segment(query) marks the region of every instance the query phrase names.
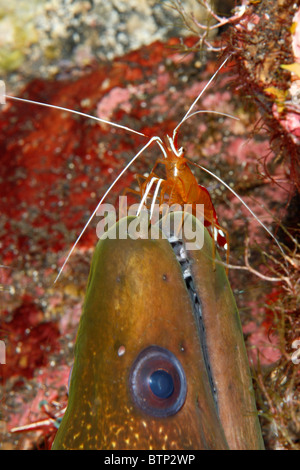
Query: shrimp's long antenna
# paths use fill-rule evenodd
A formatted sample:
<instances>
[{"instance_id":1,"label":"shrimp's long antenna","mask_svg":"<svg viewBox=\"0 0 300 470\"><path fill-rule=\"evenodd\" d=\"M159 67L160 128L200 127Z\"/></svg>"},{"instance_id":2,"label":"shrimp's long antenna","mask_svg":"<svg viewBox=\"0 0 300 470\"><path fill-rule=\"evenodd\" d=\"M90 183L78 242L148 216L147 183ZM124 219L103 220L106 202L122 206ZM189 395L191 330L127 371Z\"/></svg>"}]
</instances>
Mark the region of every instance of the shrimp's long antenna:
<instances>
[{"instance_id":1,"label":"shrimp's long antenna","mask_svg":"<svg viewBox=\"0 0 300 470\"><path fill-rule=\"evenodd\" d=\"M202 166L198 164L187 159L189 162L191 164L198 167L216 179L223 184L226 188L232 192L236 198L240 201L253 217L264 229L272 238L276 243L285 258L286 254L276 237L274 235L259 218L251 209L239 195L221 178L209 170Z\"/></svg>"},{"instance_id":2,"label":"shrimp's long antenna","mask_svg":"<svg viewBox=\"0 0 300 470\"><path fill-rule=\"evenodd\" d=\"M186 121L190 114L192 110L210 85L215 78L216 76L222 68L226 63L230 57L230 55L226 57L226 58L222 63L217 70L212 76L192 104L182 119L179 123L175 128L173 132L173 142L175 141L178 130L183 123L185 121Z\"/></svg>"},{"instance_id":3,"label":"shrimp's long antenna","mask_svg":"<svg viewBox=\"0 0 300 470\"><path fill-rule=\"evenodd\" d=\"M197 114L210 113L219 115L224 117L228 117L232 119L234 119L238 121L241 119L235 116L230 114L217 111L211 110L200 110L193 113L188 116L187 116L186 120L196 115Z\"/></svg>"},{"instance_id":4,"label":"shrimp's long antenna","mask_svg":"<svg viewBox=\"0 0 300 470\"><path fill-rule=\"evenodd\" d=\"M12 96L8 95L4 95L6 98L14 100L37 105L55 109L73 114L75 114L95 120L102 123L107 124L113 127L116 127L129 132L146 137L149 137L144 134L128 127L107 120L91 115L89 115L85 113L67 108L36 101L31 100Z\"/></svg>"},{"instance_id":5,"label":"shrimp's long antenna","mask_svg":"<svg viewBox=\"0 0 300 470\"><path fill-rule=\"evenodd\" d=\"M91 215L88 220L77 239L73 245L66 258L54 282L55 283L59 278L63 270L74 250L85 231L101 205L106 197L117 182L123 175L132 164L142 153L148 147L155 141L160 144L162 144L161 138L154 136L148 141L130 161L115 179L102 197L97 206Z\"/></svg>"}]
</instances>

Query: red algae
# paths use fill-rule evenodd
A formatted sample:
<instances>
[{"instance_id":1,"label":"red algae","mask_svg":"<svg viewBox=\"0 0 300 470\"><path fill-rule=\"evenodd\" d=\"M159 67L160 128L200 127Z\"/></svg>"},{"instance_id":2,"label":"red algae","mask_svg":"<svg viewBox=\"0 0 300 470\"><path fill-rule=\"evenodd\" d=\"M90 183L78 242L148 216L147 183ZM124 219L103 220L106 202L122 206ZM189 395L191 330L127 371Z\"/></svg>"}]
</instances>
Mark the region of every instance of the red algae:
<instances>
[{"instance_id":1,"label":"red algae","mask_svg":"<svg viewBox=\"0 0 300 470\"><path fill-rule=\"evenodd\" d=\"M21 376L27 378L32 378L36 368L48 366L48 358L51 353L58 350L59 346L58 342L59 332L57 325L52 322L44 322L43 313L34 302L30 296L25 296L22 300L22 304L9 315L11 319L5 321L6 351L6 363L3 367L3 376L7 379L13 376Z\"/></svg>"}]
</instances>

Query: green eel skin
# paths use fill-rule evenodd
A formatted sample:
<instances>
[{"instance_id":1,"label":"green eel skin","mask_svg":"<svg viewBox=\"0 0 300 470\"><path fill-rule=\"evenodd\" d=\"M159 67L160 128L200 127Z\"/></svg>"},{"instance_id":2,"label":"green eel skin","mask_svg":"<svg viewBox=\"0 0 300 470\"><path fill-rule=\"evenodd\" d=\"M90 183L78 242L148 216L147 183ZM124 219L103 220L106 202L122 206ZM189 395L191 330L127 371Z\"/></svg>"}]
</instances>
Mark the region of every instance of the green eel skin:
<instances>
[{"instance_id":1,"label":"green eel skin","mask_svg":"<svg viewBox=\"0 0 300 470\"><path fill-rule=\"evenodd\" d=\"M96 247L91 267L85 301L76 341L75 358L70 385L68 406L54 441L53 449L108 449L112 450L137 449L175 450L218 449L263 449L264 445L258 420L250 372L238 312L224 268L219 264L213 262L211 238L205 228L203 249L187 251L192 282L200 303L203 320L201 327L187 284L184 279L182 268L168 240L126 239L104 239L99 241ZM148 363L155 370L170 370L160 362L160 353L166 350L172 353L167 362L179 361L186 380L170 373L174 380L174 391L166 398L156 397L149 385ZM183 402L169 415L163 415L177 392ZM145 377L137 372L138 359L146 354ZM148 354L153 350L157 351L158 363ZM130 223L130 218L120 220L117 226ZM192 223L201 224L194 217Z\"/></svg>"}]
</instances>

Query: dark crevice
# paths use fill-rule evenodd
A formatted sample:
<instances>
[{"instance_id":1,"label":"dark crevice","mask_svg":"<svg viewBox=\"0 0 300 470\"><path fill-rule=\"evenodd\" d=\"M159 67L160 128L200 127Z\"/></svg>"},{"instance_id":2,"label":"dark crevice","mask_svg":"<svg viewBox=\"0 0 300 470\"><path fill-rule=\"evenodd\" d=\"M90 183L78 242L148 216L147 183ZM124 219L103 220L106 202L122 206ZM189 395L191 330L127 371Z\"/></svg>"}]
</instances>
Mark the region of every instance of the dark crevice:
<instances>
[{"instance_id":1,"label":"dark crevice","mask_svg":"<svg viewBox=\"0 0 300 470\"><path fill-rule=\"evenodd\" d=\"M175 237L171 237L169 241L181 267L183 278L190 296L197 325L204 361L211 390L217 411L218 409L217 391L214 383L213 376L210 364L208 351L206 337L206 333L203 318L203 312L201 300L197 292L191 269L191 263L188 257L188 255L183 242Z\"/></svg>"}]
</instances>

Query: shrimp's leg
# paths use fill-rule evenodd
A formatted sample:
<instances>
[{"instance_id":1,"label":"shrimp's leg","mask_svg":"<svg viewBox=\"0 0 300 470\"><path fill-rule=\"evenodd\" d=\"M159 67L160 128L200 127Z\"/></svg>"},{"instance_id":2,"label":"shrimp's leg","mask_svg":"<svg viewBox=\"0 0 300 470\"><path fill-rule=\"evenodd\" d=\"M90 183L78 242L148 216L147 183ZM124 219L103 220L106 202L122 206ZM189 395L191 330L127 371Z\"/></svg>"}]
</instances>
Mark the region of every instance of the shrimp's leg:
<instances>
[{"instance_id":1,"label":"shrimp's leg","mask_svg":"<svg viewBox=\"0 0 300 470\"><path fill-rule=\"evenodd\" d=\"M129 193L133 194L142 198L146 191L147 185L153 176L156 177L156 175L154 175L152 171L151 171L150 175L146 176L138 174L135 175L135 178L138 184L139 188L139 190L135 190L129 187L126 187L122 192L122 196L124 196L128 193ZM123 213L123 207L120 207L120 213L124 214Z\"/></svg>"},{"instance_id":2,"label":"shrimp's leg","mask_svg":"<svg viewBox=\"0 0 300 470\"><path fill-rule=\"evenodd\" d=\"M227 263L226 269L226 273L228 276L228 272L229 258L230 252L229 235L228 231L217 223L216 226L218 232L217 236L217 240L216 240L219 246L222 247L226 250L226 265Z\"/></svg>"},{"instance_id":3,"label":"shrimp's leg","mask_svg":"<svg viewBox=\"0 0 300 470\"><path fill-rule=\"evenodd\" d=\"M120 219L127 216L128 215L127 210L127 203L125 202L125 198L121 197L121 201L119 202L119 217ZM132 189L128 187L126 187L126 188L122 190L121 196L125 196L129 193L133 194L137 196L140 196L140 192L137 190Z\"/></svg>"},{"instance_id":4,"label":"shrimp's leg","mask_svg":"<svg viewBox=\"0 0 300 470\"><path fill-rule=\"evenodd\" d=\"M140 213L143 206L146 201L149 194L153 185L158 179L156 176L153 176L149 182L146 180L144 184L147 183L145 191L142 198L137 212L137 216L139 216Z\"/></svg>"},{"instance_id":5,"label":"shrimp's leg","mask_svg":"<svg viewBox=\"0 0 300 470\"><path fill-rule=\"evenodd\" d=\"M184 211L182 199L172 199L174 192L175 187L174 183L167 180L160 180L156 186L161 185L160 193L159 198L160 211L163 219L167 217L170 211L170 207L172 207L172 211L180 211L180 210ZM176 219L176 225L175 227L176 231L173 235L180 239L182 234L182 229L184 222L184 214L182 214L182 219L180 225ZM165 195L168 195L168 198L165 202ZM155 194L155 200L156 198L156 192ZM165 208L167 205L167 211ZM163 203L166 202L166 204Z\"/></svg>"},{"instance_id":6,"label":"shrimp's leg","mask_svg":"<svg viewBox=\"0 0 300 470\"><path fill-rule=\"evenodd\" d=\"M163 179L159 179L156 185L155 191L153 197L150 210L150 219L151 221L154 210L156 199L157 199L160 186L164 181Z\"/></svg>"},{"instance_id":7,"label":"shrimp's leg","mask_svg":"<svg viewBox=\"0 0 300 470\"><path fill-rule=\"evenodd\" d=\"M211 227L213 243L213 260L214 270L215 268L215 255L216 247L215 249L216 242L219 247L225 248L226 252L226 274L228 275L229 253L230 253L229 244L229 234L227 230L220 226L218 222L213 218L211 222Z\"/></svg>"}]
</instances>

